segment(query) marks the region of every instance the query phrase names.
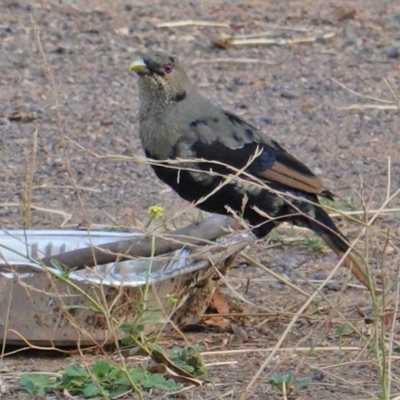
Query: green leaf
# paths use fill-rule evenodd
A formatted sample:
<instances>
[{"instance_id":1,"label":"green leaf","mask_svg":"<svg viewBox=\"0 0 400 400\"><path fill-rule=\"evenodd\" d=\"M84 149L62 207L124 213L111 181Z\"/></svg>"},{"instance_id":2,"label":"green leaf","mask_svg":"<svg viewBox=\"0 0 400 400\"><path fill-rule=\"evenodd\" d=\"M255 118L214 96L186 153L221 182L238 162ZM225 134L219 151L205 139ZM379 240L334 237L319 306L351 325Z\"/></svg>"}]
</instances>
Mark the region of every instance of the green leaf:
<instances>
[{"instance_id":1,"label":"green leaf","mask_svg":"<svg viewBox=\"0 0 400 400\"><path fill-rule=\"evenodd\" d=\"M120 385L115 389L110 391L110 396L114 398L118 397L133 389L132 388L131 385Z\"/></svg>"},{"instance_id":2,"label":"green leaf","mask_svg":"<svg viewBox=\"0 0 400 400\"><path fill-rule=\"evenodd\" d=\"M130 349L129 350L129 354L130 356L134 356L140 349L140 347L136 346Z\"/></svg>"},{"instance_id":3,"label":"green leaf","mask_svg":"<svg viewBox=\"0 0 400 400\"><path fill-rule=\"evenodd\" d=\"M291 383L293 379L293 372L289 372L289 373L282 375L272 375L269 381L270 384L276 387L280 388L283 384L284 383L287 385Z\"/></svg>"},{"instance_id":4,"label":"green leaf","mask_svg":"<svg viewBox=\"0 0 400 400\"><path fill-rule=\"evenodd\" d=\"M110 371L108 375L111 380L116 381L120 380L120 379L125 377L126 379L126 375L125 372L117 367L113 367Z\"/></svg>"},{"instance_id":5,"label":"green leaf","mask_svg":"<svg viewBox=\"0 0 400 400\"><path fill-rule=\"evenodd\" d=\"M152 343L151 348L156 351L162 354L165 354L165 352L163 348L159 345L156 343Z\"/></svg>"},{"instance_id":6,"label":"green leaf","mask_svg":"<svg viewBox=\"0 0 400 400\"><path fill-rule=\"evenodd\" d=\"M200 346L196 345L196 346L184 348L173 348L170 353L170 359L177 365L183 369L187 372L203 379L208 379L206 371L204 365L203 360L200 354L201 350Z\"/></svg>"},{"instance_id":7,"label":"green leaf","mask_svg":"<svg viewBox=\"0 0 400 400\"><path fill-rule=\"evenodd\" d=\"M140 336L144 331L144 327L145 328L143 324L138 323L138 321L133 321L135 322L130 322L122 324L120 328L122 331L126 336L122 338L121 343L126 346L131 345L136 343Z\"/></svg>"},{"instance_id":8,"label":"green leaf","mask_svg":"<svg viewBox=\"0 0 400 400\"><path fill-rule=\"evenodd\" d=\"M87 384L83 391L83 395L88 398L96 396L100 394L101 392L98 386L93 383L88 383L90 384Z\"/></svg>"},{"instance_id":9,"label":"green leaf","mask_svg":"<svg viewBox=\"0 0 400 400\"><path fill-rule=\"evenodd\" d=\"M139 383L146 378L146 371L142 368L131 368L133 369L129 370L129 375L131 379L135 384Z\"/></svg>"},{"instance_id":10,"label":"green leaf","mask_svg":"<svg viewBox=\"0 0 400 400\"><path fill-rule=\"evenodd\" d=\"M162 390L169 391L177 390L179 387L172 379L168 379L162 374L156 373L154 374L148 374L147 379L141 382L143 387L149 389L153 388L157 388Z\"/></svg>"},{"instance_id":11,"label":"green leaf","mask_svg":"<svg viewBox=\"0 0 400 400\"><path fill-rule=\"evenodd\" d=\"M159 309L158 311L146 312L145 314L140 320L140 326L143 326L147 324L156 324L164 321L164 319Z\"/></svg>"},{"instance_id":12,"label":"green leaf","mask_svg":"<svg viewBox=\"0 0 400 400\"><path fill-rule=\"evenodd\" d=\"M393 350L395 353L400 353L400 347L394 347Z\"/></svg>"},{"instance_id":13,"label":"green leaf","mask_svg":"<svg viewBox=\"0 0 400 400\"><path fill-rule=\"evenodd\" d=\"M337 328L337 332L338 336L348 336L354 333L354 329L353 328L350 324L346 323L343 323Z\"/></svg>"},{"instance_id":14,"label":"green leaf","mask_svg":"<svg viewBox=\"0 0 400 400\"><path fill-rule=\"evenodd\" d=\"M306 387L310 384L311 379L309 378L304 378L297 380L294 385L294 386L296 389L300 389Z\"/></svg>"},{"instance_id":15,"label":"green leaf","mask_svg":"<svg viewBox=\"0 0 400 400\"><path fill-rule=\"evenodd\" d=\"M109 362L105 360L101 360L96 363L93 367L91 371L94 376L100 379L102 379L108 375L112 369L113 367Z\"/></svg>"},{"instance_id":16,"label":"green leaf","mask_svg":"<svg viewBox=\"0 0 400 400\"><path fill-rule=\"evenodd\" d=\"M34 374L26 374L21 376L20 380L18 382L19 385L23 387L32 395L37 396L41 396L45 395L46 391L56 388L56 385L50 377L46 375Z\"/></svg>"},{"instance_id":17,"label":"green leaf","mask_svg":"<svg viewBox=\"0 0 400 400\"><path fill-rule=\"evenodd\" d=\"M18 383L19 385L24 387L31 395L44 395L44 392L41 392L41 389L37 387L33 381L28 379L22 379L25 377L22 377Z\"/></svg>"},{"instance_id":18,"label":"green leaf","mask_svg":"<svg viewBox=\"0 0 400 400\"><path fill-rule=\"evenodd\" d=\"M89 376L87 371L86 370L79 367L78 365L74 364L73 364L65 370L63 376L71 378L74 377L87 377Z\"/></svg>"},{"instance_id":19,"label":"green leaf","mask_svg":"<svg viewBox=\"0 0 400 400\"><path fill-rule=\"evenodd\" d=\"M70 391L82 392L87 384L91 382L91 379L87 371L74 364L66 369L61 378L59 385L60 389L66 389Z\"/></svg>"}]
</instances>

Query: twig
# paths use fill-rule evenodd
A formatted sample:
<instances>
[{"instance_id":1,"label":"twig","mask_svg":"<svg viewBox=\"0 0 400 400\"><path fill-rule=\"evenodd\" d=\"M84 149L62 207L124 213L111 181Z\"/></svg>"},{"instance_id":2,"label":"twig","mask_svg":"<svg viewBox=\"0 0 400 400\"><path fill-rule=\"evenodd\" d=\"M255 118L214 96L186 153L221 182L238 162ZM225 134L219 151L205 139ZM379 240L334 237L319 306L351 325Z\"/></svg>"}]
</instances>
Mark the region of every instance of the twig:
<instances>
[{"instance_id":1,"label":"twig","mask_svg":"<svg viewBox=\"0 0 400 400\"><path fill-rule=\"evenodd\" d=\"M33 186L32 190L46 189L50 190L55 189L72 189L75 187L71 185L57 185L41 184L43 185ZM102 191L103 190L87 187L77 185L76 188L81 191L85 191L97 193L101 193Z\"/></svg>"},{"instance_id":2,"label":"twig","mask_svg":"<svg viewBox=\"0 0 400 400\"><path fill-rule=\"evenodd\" d=\"M344 107L339 107L340 110L366 110L370 109L383 110L398 110L398 107L395 105L383 105L365 104L352 104L352 105Z\"/></svg>"},{"instance_id":3,"label":"twig","mask_svg":"<svg viewBox=\"0 0 400 400\"><path fill-rule=\"evenodd\" d=\"M226 28L230 28L230 24L226 23L221 23L210 21L203 21L187 20L184 20L180 21L172 21L168 22L160 23L155 26L158 28L176 28L190 26L202 26L213 27Z\"/></svg>"},{"instance_id":4,"label":"twig","mask_svg":"<svg viewBox=\"0 0 400 400\"><path fill-rule=\"evenodd\" d=\"M39 51L41 55L44 65L44 70L50 83L54 100L55 105L58 129L60 134L60 139L62 150L63 155L65 159L66 167L66 171L70 179L72 185L74 189L74 194L77 200L81 210L83 216L84 214L84 210L83 201L80 195L79 191L76 177L72 169L69 157L67 152L68 146L68 142L64 130L61 115L61 108L59 102L59 97L57 87L55 80L54 75L50 66L47 59L46 54L43 48L40 36L40 31L32 16L31 18L32 23L34 26L34 30L37 43Z\"/></svg>"},{"instance_id":5,"label":"twig","mask_svg":"<svg viewBox=\"0 0 400 400\"><path fill-rule=\"evenodd\" d=\"M340 267L350 251L350 248L336 265L325 280L300 308L296 313L288 325L268 357L264 361L258 370L249 383L240 397L240 400L245 400L251 394L254 389L255 384L266 367L280 348L282 344L298 319L301 315L316 297L320 294L322 290L326 285L332 278Z\"/></svg>"},{"instance_id":6,"label":"twig","mask_svg":"<svg viewBox=\"0 0 400 400\"><path fill-rule=\"evenodd\" d=\"M360 97L371 100L383 103L392 104L393 104L393 101L386 100L377 98L372 96L364 95L349 88L344 84L334 78L332 78L330 79L344 89L358 97Z\"/></svg>"},{"instance_id":7,"label":"twig","mask_svg":"<svg viewBox=\"0 0 400 400\"><path fill-rule=\"evenodd\" d=\"M375 214L378 212L381 214L385 214L398 213L400 212L400 208L388 208L383 210L373 209L364 210L348 211L344 211L328 213L331 218L345 216L354 216L367 214L367 215L371 214Z\"/></svg>"},{"instance_id":8,"label":"twig","mask_svg":"<svg viewBox=\"0 0 400 400\"><path fill-rule=\"evenodd\" d=\"M400 100L389 83L388 82L386 78L383 78L383 79L385 83L388 87L394 99L395 99L397 108L400 109Z\"/></svg>"},{"instance_id":9,"label":"twig","mask_svg":"<svg viewBox=\"0 0 400 400\"><path fill-rule=\"evenodd\" d=\"M254 33L242 34L238 34L234 35L234 38L237 39L250 39L264 37L274 35L276 35L277 34L271 31L265 31L267 32Z\"/></svg>"},{"instance_id":10,"label":"twig","mask_svg":"<svg viewBox=\"0 0 400 400\"><path fill-rule=\"evenodd\" d=\"M350 248L343 256L325 280L301 307L295 315L284 331L270 355L264 361L245 389L240 398L242 400L246 399L250 393L254 390L254 386L257 381L284 341L298 319L309 305L317 296L334 275L339 267L347 256L350 250ZM367 227L371 226L378 217L381 211L384 210L389 202L400 194L400 189L399 189L389 196L377 211L367 222L367 226L365 226L354 241L353 246L356 244L365 233ZM373 301L376 303L376 293L372 290L370 293Z\"/></svg>"},{"instance_id":11,"label":"twig","mask_svg":"<svg viewBox=\"0 0 400 400\"><path fill-rule=\"evenodd\" d=\"M319 39L329 39L335 36L335 32L329 32L324 34L316 36L310 36L298 38L288 39L277 38L275 39L258 38L250 39L238 39L234 37L224 37L214 41L217 46L221 43L221 44L225 44L226 47L233 46L256 45L279 45L279 46L296 44L305 43L311 43L316 41Z\"/></svg>"},{"instance_id":12,"label":"twig","mask_svg":"<svg viewBox=\"0 0 400 400\"><path fill-rule=\"evenodd\" d=\"M238 361L224 361L222 362L208 363L204 364L205 367L209 367L225 365L235 365L239 363Z\"/></svg>"},{"instance_id":13,"label":"twig","mask_svg":"<svg viewBox=\"0 0 400 400\"><path fill-rule=\"evenodd\" d=\"M391 174L391 158L392 157L388 156L388 166L387 181L386 198L387 200L390 196L391 190L391 183L392 179Z\"/></svg>"},{"instance_id":14,"label":"twig","mask_svg":"<svg viewBox=\"0 0 400 400\"><path fill-rule=\"evenodd\" d=\"M251 264L261 269L265 272L271 275L279 281L296 291L307 298L311 297L310 296L309 294L305 292L301 289L287 280L283 278L283 277L264 266L259 262L251 257L241 252L240 255L241 257Z\"/></svg>"},{"instance_id":15,"label":"twig","mask_svg":"<svg viewBox=\"0 0 400 400\"><path fill-rule=\"evenodd\" d=\"M391 387L392 376L393 346L395 335L397 331L396 327L397 323L397 319L394 315L392 322L389 333L388 359L387 364L388 387ZM395 299L394 310L399 310L400 285L400 281L398 278L397 280L396 288L395 292L396 294ZM398 266L397 271L397 276L400 276L400 266Z\"/></svg>"},{"instance_id":16,"label":"twig","mask_svg":"<svg viewBox=\"0 0 400 400\"><path fill-rule=\"evenodd\" d=\"M307 33L308 32L316 32L314 28L310 27L309 28L305 27L289 27L272 24L264 24L262 25L272 29L283 30L290 31ZM321 31L316 31L319 32L323 32Z\"/></svg>"},{"instance_id":17,"label":"twig","mask_svg":"<svg viewBox=\"0 0 400 400\"><path fill-rule=\"evenodd\" d=\"M276 312L274 312L267 308L260 305L256 304L249 300L236 290L230 283L226 278L224 274L220 272L218 268L215 268L215 271L218 275L220 280L238 299L244 303L248 304L253 307L256 307L265 311L268 313L272 314L276 314Z\"/></svg>"},{"instance_id":18,"label":"twig","mask_svg":"<svg viewBox=\"0 0 400 400\"><path fill-rule=\"evenodd\" d=\"M63 217L64 219L60 226L62 227L72 218L72 214L62 211L63 210L50 209L30 204L30 209L33 210L48 213L59 215ZM21 204L17 203L0 203L0 208L13 207L21 207Z\"/></svg>"},{"instance_id":19,"label":"twig","mask_svg":"<svg viewBox=\"0 0 400 400\"><path fill-rule=\"evenodd\" d=\"M298 347L280 348L276 351L281 352L308 352L311 350L318 352L326 352L330 351L334 352L345 351L359 351L363 349L361 347L353 346L330 346L326 347ZM243 353L258 352L271 352L275 350L274 348L247 348L245 349L224 350L218 351L209 351L201 352L201 356L226 355L231 355Z\"/></svg>"},{"instance_id":20,"label":"twig","mask_svg":"<svg viewBox=\"0 0 400 400\"><path fill-rule=\"evenodd\" d=\"M36 171L37 151L37 129L35 129L32 134L33 138L33 142L32 151L26 154L26 170L23 189L22 198L22 205L23 223L25 229L29 229L31 224L31 206L34 177Z\"/></svg>"},{"instance_id":21,"label":"twig","mask_svg":"<svg viewBox=\"0 0 400 400\"><path fill-rule=\"evenodd\" d=\"M252 64L273 65L278 65L285 61L286 59L282 61L273 62L261 60L260 59L244 58L215 58L213 59L196 59L192 61L191 65L203 64L208 63L206 64L217 63L228 63L232 64L237 63Z\"/></svg>"}]
</instances>

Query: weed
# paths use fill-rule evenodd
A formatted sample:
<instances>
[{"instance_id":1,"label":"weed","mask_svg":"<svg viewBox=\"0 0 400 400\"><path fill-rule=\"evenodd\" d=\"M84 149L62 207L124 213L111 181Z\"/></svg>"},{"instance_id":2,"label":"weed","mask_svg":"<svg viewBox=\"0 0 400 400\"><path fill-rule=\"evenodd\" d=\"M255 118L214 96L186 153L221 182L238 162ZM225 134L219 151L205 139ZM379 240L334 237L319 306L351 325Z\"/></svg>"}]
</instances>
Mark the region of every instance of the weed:
<instances>
[{"instance_id":1,"label":"weed","mask_svg":"<svg viewBox=\"0 0 400 400\"><path fill-rule=\"evenodd\" d=\"M297 380L294 373L290 371L286 374L280 375L276 374L271 376L269 382L273 386L279 390L280 390L282 394L293 393L296 389L300 389L308 386L311 380L310 378L304 378Z\"/></svg>"},{"instance_id":2,"label":"weed","mask_svg":"<svg viewBox=\"0 0 400 400\"><path fill-rule=\"evenodd\" d=\"M137 368L128 367L124 369L106 360L99 360L92 368L88 369L83 368L75 364L67 368L61 377L55 379L45 374L27 374L22 376L19 381L19 385L32 395L37 396L42 396L48 392L58 390L66 390L73 394L79 394L86 398L101 396L105 398L116 397L132 391L132 382L141 390L157 389L163 392L169 392L179 389L179 385L175 381L164 374L157 373L153 373L141 367Z\"/></svg>"}]
</instances>

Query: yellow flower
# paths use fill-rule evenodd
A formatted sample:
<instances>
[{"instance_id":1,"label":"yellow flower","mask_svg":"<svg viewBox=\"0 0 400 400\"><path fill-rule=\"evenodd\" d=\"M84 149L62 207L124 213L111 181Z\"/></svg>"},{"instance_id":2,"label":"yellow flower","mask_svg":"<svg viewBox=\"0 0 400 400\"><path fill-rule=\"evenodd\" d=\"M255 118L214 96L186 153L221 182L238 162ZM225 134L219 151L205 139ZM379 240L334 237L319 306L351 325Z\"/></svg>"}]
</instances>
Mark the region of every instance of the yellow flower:
<instances>
[{"instance_id":1,"label":"yellow flower","mask_svg":"<svg viewBox=\"0 0 400 400\"><path fill-rule=\"evenodd\" d=\"M148 213L151 217L153 219L157 219L163 217L163 214L164 210L162 206L154 205L155 206L150 206L148 209Z\"/></svg>"},{"instance_id":2,"label":"yellow flower","mask_svg":"<svg viewBox=\"0 0 400 400\"><path fill-rule=\"evenodd\" d=\"M167 294L167 301L172 305L176 305L178 302L178 297L177 299L176 295L172 294Z\"/></svg>"}]
</instances>

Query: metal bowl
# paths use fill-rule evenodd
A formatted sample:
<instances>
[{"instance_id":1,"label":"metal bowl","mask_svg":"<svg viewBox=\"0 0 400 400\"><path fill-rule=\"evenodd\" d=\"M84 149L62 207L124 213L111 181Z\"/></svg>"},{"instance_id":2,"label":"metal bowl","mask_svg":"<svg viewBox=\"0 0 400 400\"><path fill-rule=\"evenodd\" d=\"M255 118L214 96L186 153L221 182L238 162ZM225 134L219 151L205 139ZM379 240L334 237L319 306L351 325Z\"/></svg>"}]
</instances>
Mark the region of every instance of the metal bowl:
<instances>
[{"instance_id":1,"label":"metal bowl","mask_svg":"<svg viewBox=\"0 0 400 400\"><path fill-rule=\"evenodd\" d=\"M228 245L223 251L211 246L209 250L203 247L200 256L184 248L158 257L118 262L66 273L60 269L44 266L35 260L73 250L141 236L137 233L61 230L0 230L0 340L9 344L29 344L54 347L113 343L123 337L119 327L123 322L142 319L151 314L151 322L145 325L145 334L159 329L170 319L180 326L197 322L211 300L215 283L210 277L215 267L223 264L248 244L242 235L223 239Z\"/></svg>"}]
</instances>

